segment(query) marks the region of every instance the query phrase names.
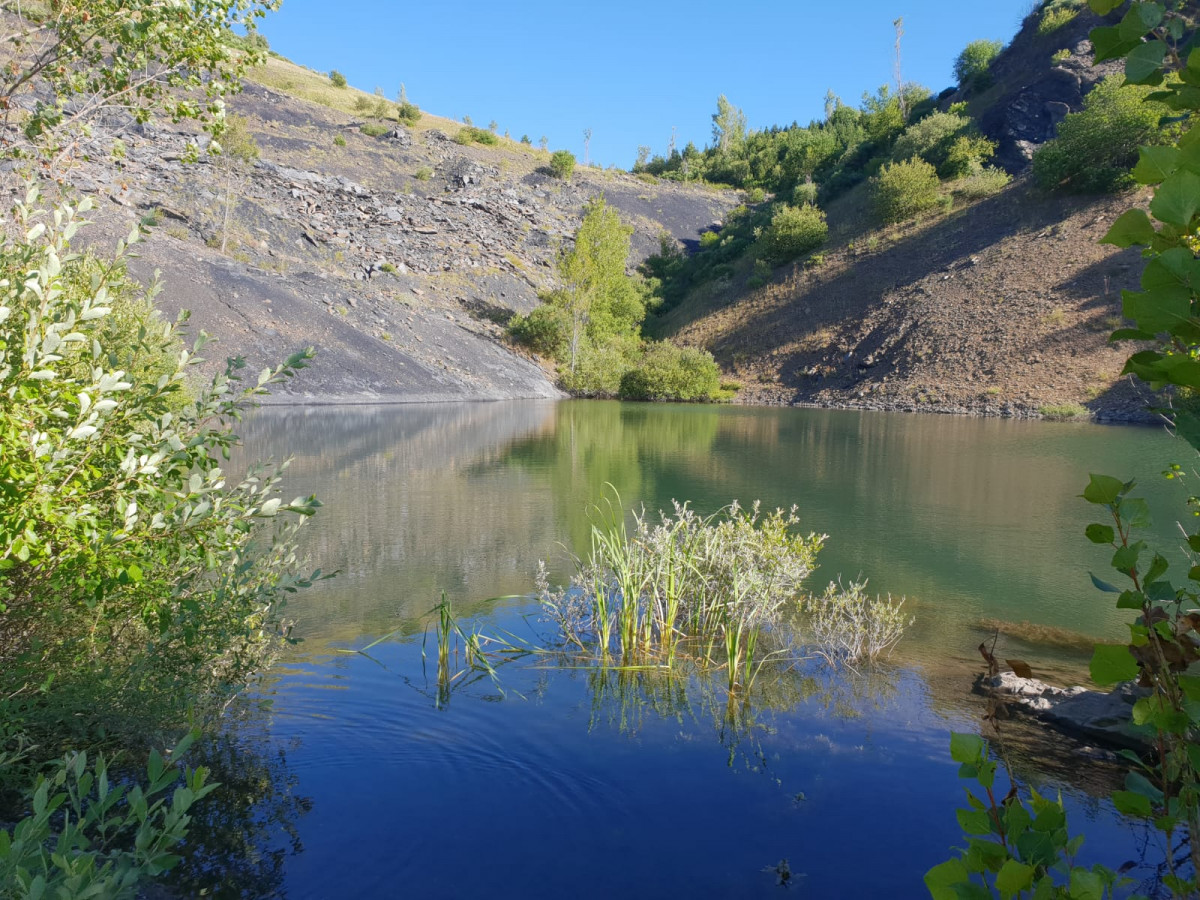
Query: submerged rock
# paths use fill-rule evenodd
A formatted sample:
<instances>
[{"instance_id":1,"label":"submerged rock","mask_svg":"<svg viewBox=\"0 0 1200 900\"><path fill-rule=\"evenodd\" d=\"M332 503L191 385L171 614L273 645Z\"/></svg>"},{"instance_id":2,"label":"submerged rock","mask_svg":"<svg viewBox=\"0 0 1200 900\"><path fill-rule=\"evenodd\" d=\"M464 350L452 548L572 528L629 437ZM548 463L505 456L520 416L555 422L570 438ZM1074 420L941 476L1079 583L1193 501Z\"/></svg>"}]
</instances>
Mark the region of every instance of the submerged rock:
<instances>
[{"instance_id":1,"label":"submerged rock","mask_svg":"<svg viewBox=\"0 0 1200 900\"><path fill-rule=\"evenodd\" d=\"M1148 690L1129 682L1119 685L1108 693L1090 690L1082 687L1058 688L1035 679L1021 677L1011 672L1005 672L993 677L981 676L976 685L981 692L997 697L1010 707L1019 709L1069 734L1109 745L1140 750L1148 747L1147 730L1132 723L1132 708L1137 699L1150 695Z\"/></svg>"}]
</instances>

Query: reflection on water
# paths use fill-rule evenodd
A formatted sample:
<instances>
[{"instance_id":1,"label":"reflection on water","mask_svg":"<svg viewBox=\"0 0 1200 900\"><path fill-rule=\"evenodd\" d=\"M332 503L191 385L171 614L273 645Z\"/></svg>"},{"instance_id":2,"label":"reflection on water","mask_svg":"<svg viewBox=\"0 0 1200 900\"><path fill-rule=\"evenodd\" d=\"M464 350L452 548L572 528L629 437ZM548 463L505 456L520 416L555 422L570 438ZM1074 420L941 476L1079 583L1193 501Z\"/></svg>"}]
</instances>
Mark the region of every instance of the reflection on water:
<instances>
[{"instance_id":1,"label":"reflection on water","mask_svg":"<svg viewBox=\"0 0 1200 900\"><path fill-rule=\"evenodd\" d=\"M426 896L754 896L779 890L763 868L786 856L814 896L844 896L845 864L869 845L873 864L856 871L858 896L923 896L922 873L961 839L952 812L962 793L947 752L949 729L979 730L985 708L969 692L985 620L1031 623L997 648L1065 679L1084 659L1064 630L1099 638L1119 634L1121 616L1090 588L1086 572L1108 564L1082 537L1089 510L1077 496L1089 471L1141 477L1153 508L1165 511L1152 538L1167 549L1175 544L1169 514L1179 507L1169 485L1154 478L1178 448L1156 430L826 411L537 402L442 406L262 411L245 428L251 455L296 455L287 479L292 493L316 493L326 505L303 538L315 564L343 574L303 595L290 609L304 643L278 670L270 740L290 747L288 765L313 810L294 822L305 852L281 859L283 891L290 897L391 896L399 885ZM520 658L503 668L503 696L486 677L454 689L454 703L439 705L416 638L444 588L460 615L535 643L540 626L528 601L490 597L530 592L538 559L565 581L565 552L586 550L586 510L609 483L626 502L654 509L685 499L704 515L736 499L799 507L803 529L829 533L814 588L840 574L869 576L872 589L905 596L917 620L887 667L857 681L800 666L759 680L749 705L730 707L724 692L695 677L667 679ZM1074 827L1088 833L1083 861L1121 861L1133 842L1129 829L1100 800L1115 773L1100 764L1084 766L1039 729L1005 722L1005 749L1018 776L1047 790L1063 789ZM362 656L340 653L398 629L397 637ZM1058 634L1060 647L1041 644L1039 633Z\"/></svg>"}]
</instances>

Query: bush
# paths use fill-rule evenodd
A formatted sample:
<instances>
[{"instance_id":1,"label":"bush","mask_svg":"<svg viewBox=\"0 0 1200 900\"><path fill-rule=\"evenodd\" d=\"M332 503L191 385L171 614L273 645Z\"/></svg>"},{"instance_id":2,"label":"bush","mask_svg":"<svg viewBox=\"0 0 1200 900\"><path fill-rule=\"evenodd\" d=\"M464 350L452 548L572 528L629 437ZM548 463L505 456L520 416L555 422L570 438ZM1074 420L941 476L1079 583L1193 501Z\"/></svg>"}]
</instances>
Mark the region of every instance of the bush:
<instances>
[{"instance_id":1,"label":"bush","mask_svg":"<svg viewBox=\"0 0 1200 900\"><path fill-rule=\"evenodd\" d=\"M1040 186L1078 193L1103 193L1115 191L1132 185L1130 170L1137 161L1139 146L1164 142L1169 136L1158 124L1161 117L1171 113L1165 106L1145 100L1154 87L1124 84L1123 76L1110 76L1095 87L1087 96L1081 111L1067 115L1059 126L1057 136L1036 151L1033 160L1033 173Z\"/></svg>"},{"instance_id":2,"label":"bush","mask_svg":"<svg viewBox=\"0 0 1200 900\"><path fill-rule=\"evenodd\" d=\"M336 70L332 70L329 74L329 79L332 85L337 88L347 88L347 80L343 74Z\"/></svg>"},{"instance_id":3,"label":"bush","mask_svg":"<svg viewBox=\"0 0 1200 900\"><path fill-rule=\"evenodd\" d=\"M618 395L623 377L632 365L631 359L635 354L635 344L631 341L612 338L603 343L590 340L583 340L576 357L576 364L573 371L564 364L560 369L560 379L562 387L574 396L612 398Z\"/></svg>"},{"instance_id":4,"label":"bush","mask_svg":"<svg viewBox=\"0 0 1200 900\"><path fill-rule=\"evenodd\" d=\"M622 399L646 401L698 401L716 399L720 386L720 373L711 353L694 348L681 348L666 342L656 342L649 345L642 357L620 380L619 395Z\"/></svg>"},{"instance_id":5,"label":"bush","mask_svg":"<svg viewBox=\"0 0 1200 900\"><path fill-rule=\"evenodd\" d=\"M556 177L565 180L569 180L573 173L576 163L576 159L570 151L562 150L554 152L550 158L549 167L552 174Z\"/></svg>"},{"instance_id":6,"label":"bush","mask_svg":"<svg viewBox=\"0 0 1200 900\"><path fill-rule=\"evenodd\" d=\"M367 122L361 125L359 129L361 133L367 136L376 138L381 137L389 133L392 129L388 126L383 124Z\"/></svg>"},{"instance_id":7,"label":"bush","mask_svg":"<svg viewBox=\"0 0 1200 900\"><path fill-rule=\"evenodd\" d=\"M898 162L918 157L934 166L940 178L958 177L980 169L995 151L995 144L978 134L973 123L964 116L949 113L935 112L907 129L896 141L891 153L891 160Z\"/></svg>"},{"instance_id":8,"label":"bush","mask_svg":"<svg viewBox=\"0 0 1200 900\"><path fill-rule=\"evenodd\" d=\"M406 101L398 105L397 113L399 120L407 124L412 125L419 121L422 116L422 112L417 105Z\"/></svg>"},{"instance_id":9,"label":"bush","mask_svg":"<svg viewBox=\"0 0 1200 900\"><path fill-rule=\"evenodd\" d=\"M914 158L907 161L886 165L877 177L872 180L873 200L878 216L886 223L901 222L940 204L940 183L934 166L919 158Z\"/></svg>"},{"instance_id":10,"label":"bush","mask_svg":"<svg viewBox=\"0 0 1200 900\"><path fill-rule=\"evenodd\" d=\"M343 147L348 146L345 137L340 133L334 136L333 142L335 146L339 147Z\"/></svg>"},{"instance_id":11,"label":"bush","mask_svg":"<svg viewBox=\"0 0 1200 900\"><path fill-rule=\"evenodd\" d=\"M155 751L150 754L144 787L110 779L107 764L102 755L89 765L87 753L72 753L59 760L50 774L40 778L32 796L32 814L16 823L10 835L0 828L0 886L20 892L3 896L92 897L133 897L140 884L173 868L180 860L172 852L187 836L190 808L218 786L207 782L208 771L202 768L182 772L170 765ZM195 735L186 738L168 755L172 761L183 756Z\"/></svg>"},{"instance_id":12,"label":"bush","mask_svg":"<svg viewBox=\"0 0 1200 900\"><path fill-rule=\"evenodd\" d=\"M1011 176L1002 169L991 167L984 167L981 171L969 175L955 182L950 186L953 193L966 199L978 199L996 194L1011 182Z\"/></svg>"},{"instance_id":13,"label":"bush","mask_svg":"<svg viewBox=\"0 0 1200 900\"><path fill-rule=\"evenodd\" d=\"M1073 20L1079 14L1079 8L1067 5L1054 7L1048 7L1044 12L1038 23L1037 30L1037 36L1047 36Z\"/></svg>"},{"instance_id":14,"label":"bush","mask_svg":"<svg viewBox=\"0 0 1200 900\"><path fill-rule=\"evenodd\" d=\"M890 648L901 638L905 627L912 622L912 618L906 619L902 611L903 599L894 602L889 594L886 599L866 594L866 582L852 582L846 587L839 582L828 584L825 594L806 597L802 603L815 643L815 651L832 664L850 664L863 660L873 660Z\"/></svg>"},{"instance_id":15,"label":"bush","mask_svg":"<svg viewBox=\"0 0 1200 900\"><path fill-rule=\"evenodd\" d=\"M550 359L558 359L565 355L567 347L567 322L564 310L559 306L547 303L534 309L526 316L519 315L513 316L508 326L508 333L515 341L543 357Z\"/></svg>"},{"instance_id":16,"label":"bush","mask_svg":"<svg viewBox=\"0 0 1200 900\"><path fill-rule=\"evenodd\" d=\"M456 133L453 139L456 143L466 146L472 143L477 143L487 145L497 145L499 141L498 137L486 129L482 129L471 126L465 126Z\"/></svg>"},{"instance_id":17,"label":"bush","mask_svg":"<svg viewBox=\"0 0 1200 900\"><path fill-rule=\"evenodd\" d=\"M798 206L783 205L773 216L770 224L763 233L761 240L765 256L776 262L786 262L820 246L824 243L828 235L825 213L815 206L810 205Z\"/></svg>"},{"instance_id":18,"label":"bush","mask_svg":"<svg viewBox=\"0 0 1200 900\"><path fill-rule=\"evenodd\" d=\"M283 595L306 582L294 575L292 532L297 522L269 533L285 513L309 515L317 504L311 499L284 504L277 495L278 470L257 467L240 484L228 484L217 462L237 440L227 426L256 394L305 365L310 353L298 354L245 389L237 388L239 359L188 401L185 383L197 356L179 349L175 326L157 323L121 296L141 292L123 276L121 255L112 265L93 265L70 251L69 240L91 203L40 211L35 190L13 216L29 239L0 245L0 394L0 449L6 493L0 514L0 699L22 696L21 725L30 736L53 753L66 738L132 738L184 722L189 705L202 717L262 666L277 647L275 624Z\"/></svg>"},{"instance_id":19,"label":"bush","mask_svg":"<svg viewBox=\"0 0 1200 900\"><path fill-rule=\"evenodd\" d=\"M968 44L955 60L954 73L960 88L967 90L982 90L990 85L990 65L1002 50L1002 43L991 40L977 40Z\"/></svg>"}]
</instances>

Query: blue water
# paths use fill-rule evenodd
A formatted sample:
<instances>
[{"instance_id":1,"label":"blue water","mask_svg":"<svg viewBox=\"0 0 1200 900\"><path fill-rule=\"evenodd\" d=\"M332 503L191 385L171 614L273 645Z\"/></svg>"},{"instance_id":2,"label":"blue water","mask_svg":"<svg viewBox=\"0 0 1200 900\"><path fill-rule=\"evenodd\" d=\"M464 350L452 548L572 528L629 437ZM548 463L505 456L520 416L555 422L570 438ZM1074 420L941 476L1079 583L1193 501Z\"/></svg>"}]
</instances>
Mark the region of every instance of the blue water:
<instances>
[{"instance_id":1,"label":"blue water","mask_svg":"<svg viewBox=\"0 0 1200 900\"><path fill-rule=\"evenodd\" d=\"M267 411L247 429L251 452L296 452L289 482L295 493L314 491L327 503L305 539L314 562L343 574L308 593L289 609L303 643L288 653L257 694L273 707L247 724L263 754L281 753L290 793L302 798L260 841L280 862L253 890L261 897L755 897L780 893L772 867L787 858L794 888L816 897L923 897L922 874L963 841L953 814L965 795L947 750L950 730L979 731L984 708L969 686L979 667L974 649L992 620L1050 625L1098 637L1120 635L1121 616L1087 585L1087 571L1107 565L1080 536L1090 514L1078 495L1090 470L1141 478L1155 507L1173 510L1174 488L1156 477L1181 449L1155 430L814 411L564 403ZM539 558L565 577L565 549L582 550L586 509L608 482L629 502L660 508L676 497L708 512L733 499L799 506L804 526L830 535L819 576L867 574L874 589L905 596L918 621L886 665L860 679L806 662L761 686L749 713L728 717L720 685L616 678L533 654L502 665L499 683L463 676L444 705L422 658L421 636L443 588L473 628L536 645L544 627L529 600L488 598L529 592ZM1022 784L1062 792L1072 830L1088 835L1082 862L1138 859L1143 834L1100 799L1120 776L1042 729L1013 723L1004 747ZM1002 637L1001 651L1023 656L1047 677L1082 677L1085 654ZM1175 541L1169 516L1153 532L1163 544ZM366 655L350 653L395 630Z\"/></svg>"}]
</instances>

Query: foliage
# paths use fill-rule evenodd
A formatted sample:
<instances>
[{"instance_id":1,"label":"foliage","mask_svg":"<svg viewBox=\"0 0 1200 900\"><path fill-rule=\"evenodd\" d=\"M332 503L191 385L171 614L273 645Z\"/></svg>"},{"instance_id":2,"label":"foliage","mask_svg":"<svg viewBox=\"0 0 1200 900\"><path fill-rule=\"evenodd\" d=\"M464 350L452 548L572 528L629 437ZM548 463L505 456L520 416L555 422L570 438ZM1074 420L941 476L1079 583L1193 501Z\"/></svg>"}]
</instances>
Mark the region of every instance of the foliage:
<instances>
[{"instance_id":1,"label":"foliage","mask_svg":"<svg viewBox=\"0 0 1200 900\"><path fill-rule=\"evenodd\" d=\"M1010 175L1002 169L989 166L985 166L982 170L957 180L950 185L953 193L966 199L978 199L993 195L1004 189L1012 180Z\"/></svg>"},{"instance_id":2,"label":"foliage","mask_svg":"<svg viewBox=\"0 0 1200 900\"><path fill-rule=\"evenodd\" d=\"M977 40L969 43L955 60L953 70L960 89L976 91L986 89L990 84L990 65L1004 47L999 41L989 40Z\"/></svg>"},{"instance_id":3,"label":"foliage","mask_svg":"<svg viewBox=\"0 0 1200 900\"><path fill-rule=\"evenodd\" d=\"M918 157L934 166L940 179L951 178L978 172L995 151L995 144L981 136L970 119L957 114L935 112L908 128L896 141L892 149L892 159L899 162Z\"/></svg>"},{"instance_id":4,"label":"foliage","mask_svg":"<svg viewBox=\"0 0 1200 900\"><path fill-rule=\"evenodd\" d=\"M666 342L654 342L647 347L638 361L620 380L619 397L629 400L678 401L701 401L717 399L720 389L720 372L711 354L706 351L694 348L680 348Z\"/></svg>"},{"instance_id":5,"label":"foliage","mask_svg":"<svg viewBox=\"0 0 1200 900\"><path fill-rule=\"evenodd\" d=\"M1150 518L1148 503L1132 494L1135 482L1093 473L1082 497L1104 515L1084 530L1088 541L1111 550L1111 565L1125 583L1118 587L1092 574L1093 585L1113 597L1117 608L1134 612L1129 644L1096 646L1090 668L1093 681L1102 686L1135 679L1150 691L1134 703L1132 721L1150 732L1155 752L1146 759L1126 753L1133 766L1124 789L1111 795L1116 808L1164 833L1164 887L1175 897L1194 897L1200 885L1200 706L1200 682L1187 668L1200 657L1195 637L1200 621L1200 566L1191 566L1182 585L1168 579L1169 562L1135 535ZM1193 115L1200 110L1200 72L1184 5L1133 0L1119 24L1099 27L1090 32L1097 61L1124 58L1126 81L1158 90L1139 93L1156 118L1162 108L1183 115L1187 128L1180 136L1154 134L1167 145L1143 147L1132 177L1140 183L1156 186L1148 209L1131 209L1116 219L1103 241L1121 247L1142 246L1147 260L1139 292L1123 291L1123 312L1137 327L1115 331L1111 338L1153 342L1127 359L1124 374L1137 375L1158 389L1168 385L1190 392L1200 388L1200 293L1194 240L1200 225L1200 177L1191 158L1200 142L1200 127ZM956 734L951 750L967 777L977 777L989 789L988 804L971 797L973 810L960 812L960 823L969 834L993 835L995 839L972 844L962 857L933 868L925 878L935 897L969 896L972 876L987 884L987 872L995 873L994 884L1005 895L1093 897L1112 887L1114 874L1105 869L1080 870L1069 866L1078 841L1068 841L1061 812L1035 806L1032 824L1015 784L1006 802L998 805L990 790L995 768L979 739ZM1200 419L1189 409L1160 409L1191 448L1200 450ZM1055 828L1047 837L1013 840L1050 814ZM1089 0L1092 11L1103 16L1123 5L1122 0ZM1183 528L1189 553L1200 553L1200 533ZM1049 870L1062 860L1066 885L1056 888ZM1180 479L1183 469L1176 464L1165 475ZM1176 847L1186 852L1186 865L1176 858Z\"/></svg>"},{"instance_id":6,"label":"foliage","mask_svg":"<svg viewBox=\"0 0 1200 900\"><path fill-rule=\"evenodd\" d=\"M819 654L833 665L849 665L862 660L874 660L901 639L905 627L913 622L911 617L906 618L902 611L903 599L894 602L889 594L886 598L866 594L866 581L851 583L844 587L840 581L829 584L822 595L810 595L801 602Z\"/></svg>"},{"instance_id":7,"label":"foliage","mask_svg":"<svg viewBox=\"0 0 1200 900\"><path fill-rule=\"evenodd\" d=\"M482 129L467 125L459 130L452 139L457 143L464 146L474 143L492 146L499 144L499 137L486 129Z\"/></svg>"},{"instance_id":8,"label":"foliage","mask_svg":"<svg viewBox=\"0 0 1200 900\"><path fill-rule=\"evenodd\" d=\"M797 184L793 190L792 199L792 203L797 206L810 205L816 205L818 194L818 186L810 180Z\"/></svg>"},{"instance_id":9,"label":"foliage","mask_svg":"<svg viewBox=\"0 0 1200 900\"><path fill-rule=\"evenodd\" d=\"M508 333L518 343L546 358L555 359L563 357L566 352L568 327L565 306L557 303L546 303L531 311L528 315L515 315L509 322Z\"/></svg>"},{"instance_id":10,"label":"foliage","mask_svg":"<svg viewBox=\"0 0 1200 900\"><path fill-rule=\"evenodd\" d=\"M633 534L629 534L619 498L609 498L604 506L592 508L591 553L584 559L575 559L575 572L568 587L551 591L542 572L539 577L540 598L547 617L558 626L565 642L605 661L615 655L626 665L652 660L671 666L681 650L695 658L726 667L731 690L751 684L762 632L780 621L786 604L797 596L803 581L811 572L825 536L795 534L795 510L762 514L757 503L748 511L735 503L704 519L684 504L676 503L673 514L661 512L656 525L643 512L633 514Z\"/></svg>"},{"instance_id":11,"label":"foliage","mask_svg":"<svg viewBox=\"0 0 1200 900\"><path fill-rule=\"evenodd\" d=\"M336 88L346 88L348 83L344 75L339 70L332 70L329 74L330 83Z\"/></svg>"},{"instance_id":12,"label":"foliage","mask_svg":"<svg viewBox=\"0 0 1200 900\"><path fill-rule=\"evenodd\" d=\"M821 246L829 235L824 212L814 205L793 206L781 205L773 216L769 226L763 231L761 241L764 253L771 260L778 263L787 262Z\"/></svg>"},{"instance_id":13,"label":"foliage","mask_svg":"<svg viewBox=\"0 0 1200 900\"><path fill-rule=\"evenodd\" d=\"M1064 26L1078 15L1079 7L1075 5L1048 5L1039 20L1036 32L1039 36L1046 36L1051 34Z\"/></svg>"},{"instance_id":14,"label":"foliage","mask_svg":"<svg viewBox=\"0 0 1200 900\"><path fill-rule=\"evenodd\" d=\"M1101 193L1114 191L1133 185L1130 170L1138 158L1138 148L1144 145L1160 144L1170 139L1170 132L1159 128L1159 120L1171 111L1157 102L1146 102L1153 89L1149 85L1128 84L1123 76L1110 76L1095 87L1087 96L1082 110L1067 115L1059 125L1057 136L1036 151L1033 160L1033 173L1040 186L1080 193Z\"/></svg>"},{"instance_id":15,"label":"foliage","mask_svg":"<svg viewBox=\"0 0 1200 900\"><path fill-rule=\"evenodd\" d=\"M21 125L30 145L14 148L59 162L73 147L62 135L116 108L127 109L139 123L147 121L158 108L174 119L196 119L216 137L223 128L224 97L240 88L239 76L265 60L266 49L252 41L244 50L233 51L224 37L235 28L253 32L257 20L278 6L278 0L195 0L185 4L146 0L89 0L85 14L67 11L38 22L21 19L25 27L3 38L11 63L0 70L0 104L5 125L9 125L21 94L34 94L32 112ZM0 9L20 15L21 3L3 0Z\"/></svg>"},{"instance_id":16,"label":"foliage","mask_svg":"<svg viewBox=\"0 0 1200 900\"><path fill-rule=\"evenodd\" d=\"M359 126L360 133L369 137L378 138L390 133L391 128L385 124L372 122L365 122Z\"/></svg>"},{"instance_id":17,"label":"foliage","mask_svg":"<svg viewBox=\"0 0 1200 900\"><path fill-rule=\"evenodd\" d=\"M933 900L956 900L961 897L1005 897L1062 898L1066 900L1105 900L1116 885L1127 883L1111 870L1097 864L1089 869L1072 863L1083 842L1082 836L1069 837L1062 799L1048 799L1031 790L1027 801L1014 787L998 801L996 785L997 763L990 758L987 742L973 734L953 733L950 745L952 759L960 764L959 777L975 781L983 790L982 798L968 789L968 808L956 811L968 845L958 851L958 856L929 869L924 879Z\"/></svg>"},{"instance_id":18,"label":"foliage","mask_svg":"<svg viewBox=\"0 0 1200 900\"><path fill-rule=\"evenodd\" d=\"M397 115L400 121L410 125L416 124L422 116L422 112L417 105L407 101L400 103L397 107Z\"/></svg>"},{"instance_id":19,"label":"foliage","mask_svg":"<svg viewBox=\"0 0 1200 900\"><path fill-rule=\"evenodd\" d=\"M310 353L298 354L281 367L263 372L251 388L238 388L240 362L236 360L180 410L178 400L198 351L179 350L174 326L142 320L134 332L114 327L109 297L135 290L123 277L121 244L115 264L98 271L68 245L90 203L42 211L35 188L13 212L25 239L0 241L0 391L7 398L0 415L0 573L0 694L30 729L48 728L38 741L51 750L64 723L83 736L130 734L183 712L185 703L208 709L259 667L275 645L276 614L283 595L306 582L288 572L295 564L290 527L266 535L260 527L286 512L308 515L318 505L311 499L284 504L275 494L279 468L257 468L231 487L216 460L237 441L225 423L237 418L250 399L305 365Z\"/></svg>"},{"instance_id":20,"label":"foliage","mask_svg":"<svg viewBox=\"0 0 1200 900\"><path fill-rule=\"evenodd\" d=\"M877 214L886 223L901 222L937 205L940 201L940 182L934 166L918 157L909 160L885 165L876 178L872 179L873 198Z\"/></svg>"},{"instance_id":21,"label":"foliage","mask_svg":"<svg viewBox=\"0 0 1200 900\"><path fill-rule=\"evenodd\" d=\"M185 839L192 806L218 786L207 782L208 772L203 768L179 770L154 751L147 764L145 787L110 781L108 763L102 754L90 764L86 752L68 754L58 762L49 776L40 777L32 798L32 814L16 823L11 831L0 830L0 895L16 897L71 897L134 898L141 883L173 868L180 860L172 851ZM169 754L169 759L181 759L195 735L187 737Z\"/></svg>"},{"instance_id":22,"label":"foliage","mask_svg":"<svg viewBox=\"0 0 1200 900\"><path fill-rule=\"evenodd\" d=\"M565 180L569 180L573 173L576 163L576 158L570 151L560 150L551 154L549 165L550 171L555 177Z\"/></svg>"}]
</instances>

